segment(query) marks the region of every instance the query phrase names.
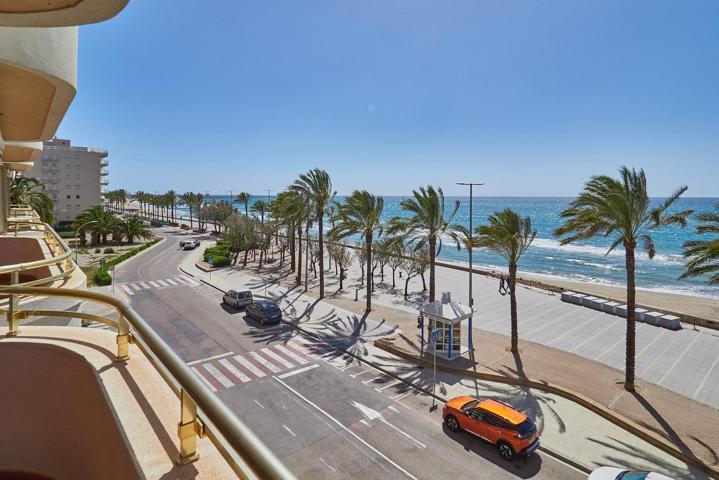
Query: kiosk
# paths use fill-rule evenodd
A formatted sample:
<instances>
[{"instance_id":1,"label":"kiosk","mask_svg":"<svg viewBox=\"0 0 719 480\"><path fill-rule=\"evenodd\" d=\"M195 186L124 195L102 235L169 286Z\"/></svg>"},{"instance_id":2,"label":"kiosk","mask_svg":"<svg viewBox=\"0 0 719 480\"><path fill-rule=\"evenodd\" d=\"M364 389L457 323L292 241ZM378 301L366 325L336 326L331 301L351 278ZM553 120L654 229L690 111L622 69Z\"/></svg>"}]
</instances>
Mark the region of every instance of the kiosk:
<instances>
[{"instance_id":1,"label":"kiosk","mask_svg":"<svg viewBox=\"0 0 719 480\"><path fill-rule=\"evenodd\" d=\"M442 358L453 360L470 351L464 341L462 329L462 322L470 318L473 312L469 306L451 300L450 292L444 292L440 300L426 304L421 307L418 319L418 327L420 331L420 339L422 350L428 353L433 353ZM430 333L435 330L438 332L434 351L430 339Z\"/></svg>"}]
</instances>

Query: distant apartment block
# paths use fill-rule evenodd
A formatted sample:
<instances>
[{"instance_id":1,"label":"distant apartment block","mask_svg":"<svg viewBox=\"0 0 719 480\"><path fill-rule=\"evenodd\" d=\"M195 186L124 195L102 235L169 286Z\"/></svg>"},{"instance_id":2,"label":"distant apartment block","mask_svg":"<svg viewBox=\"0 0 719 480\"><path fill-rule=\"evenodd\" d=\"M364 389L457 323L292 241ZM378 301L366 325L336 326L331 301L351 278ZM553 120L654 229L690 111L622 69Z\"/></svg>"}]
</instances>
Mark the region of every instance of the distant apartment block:
<instances>
[{"instance_id":1,"label":"distant apartment block","mask_svg":"<svg viewBox=\"0 0 719 480\"><path fill-rule=\"evenodd\" d=\"M108 162L108 151L87 147L72 146L70 140L56 138L43 143L44 147L41 159L24 176L40 178L46 186L46 192L53 201L56 221L71 221L80 213L94 205L101 204L103 200L103 192L108 183L106 179Z\"/></svg>"}]
</instances>

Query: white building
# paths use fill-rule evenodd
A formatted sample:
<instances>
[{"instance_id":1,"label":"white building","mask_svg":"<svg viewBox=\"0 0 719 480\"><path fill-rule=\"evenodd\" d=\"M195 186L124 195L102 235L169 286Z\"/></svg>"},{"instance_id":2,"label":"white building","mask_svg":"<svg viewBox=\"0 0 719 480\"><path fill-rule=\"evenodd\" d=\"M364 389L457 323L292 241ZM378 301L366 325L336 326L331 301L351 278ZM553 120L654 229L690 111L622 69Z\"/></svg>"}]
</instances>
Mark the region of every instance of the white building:
<instances>
[{"instance_id":1,"label":"white building","mask_svg":"<svg viewBox=\"0 0 719 480\"><path fill-rule=\"evenodd\" d=\"M56 221L71 221L80 213L94 205L102 204L102 190L107 184L105 177L108 173L107 168L108 162L106 150L87 147L72 146L70 140L55 138L43 144L43 152L40 162L36 161L34 166L23 175L30 177L38 177L46 186L46 192L53 201Z\"/></svg>"}]
</instances>

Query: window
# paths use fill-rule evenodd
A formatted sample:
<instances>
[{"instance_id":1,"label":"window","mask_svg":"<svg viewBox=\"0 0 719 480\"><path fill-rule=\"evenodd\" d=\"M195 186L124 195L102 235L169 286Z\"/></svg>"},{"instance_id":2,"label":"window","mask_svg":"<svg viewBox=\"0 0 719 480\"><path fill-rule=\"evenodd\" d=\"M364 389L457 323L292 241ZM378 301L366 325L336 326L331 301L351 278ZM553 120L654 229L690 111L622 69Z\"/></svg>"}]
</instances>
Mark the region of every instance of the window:
<instances>
[{"instance_id":1,"label":"window","mask_svg":"<svg viewBox=\"0 0 719 480\"><path fill-rule=\"evenodd\" d=\"M80 195L76 195L76 199L79 199L80 197Z\"/></svg>"},{"instance_id":2,"label":"window","mask_svg":"<svg viewBox=\"0 0 719 480\"><path fill-rule=\"evenodd\" d=\"M66 190L70 190L71 189L71 185L66 185Z\"/></svg>"},{"instance_id":3,"label":"window","mask_svg":"<svg viewBox=\"0 0 719 480\"><path fill-rule=\"evenodd\" d=\"M72 206L71 204L67 204L66 207L67 210L69 210L73 207Z\"/></svg>"},{"instance_id":4,"label":"window","mask_svg":"<svg viewBox=\"0 0 719 480\"><path fill-rule=\"evenodd\" d=\"M80 175L75 175L75 179L78 180L80 179Z\"/></svg>"},{"instance_id":5,"label":"window","mask_svg":"<svg viewBox=\"0 0 719 480\"><path fill-rule=\"evenodd\" d=\"M82 187L80 185L76 184L75 187L76 189L80 189Z\"/></svg>"},{"instance_id":6,"label":"window","mask_svg":"<svg viewBox=\"0 0 719 480\"><path fill-rule=\"evenodd\" d=\"M66 175L65 179L68 180L70 180L71 176L70 175Z\"/></svg>"},{"instance_id":7,"label":"window","mask_svg":"<svg viewBox=\"0 0 719 480\"><path fill-rule=\"evenodd\" d=\"M78 209L82 208L81 207L81 205L80 204L76 204L75 208L76 207Z\"/></svg>"},{"instance_id":8,"label":"window","mask_svg":"<svg viewBox=\"0 0 719 480\"><path fill-rule=\"evenodd\" d=\"M69 199L71 198L71 195L66 195L66 198Z\"/></svg>"}]
</instances>

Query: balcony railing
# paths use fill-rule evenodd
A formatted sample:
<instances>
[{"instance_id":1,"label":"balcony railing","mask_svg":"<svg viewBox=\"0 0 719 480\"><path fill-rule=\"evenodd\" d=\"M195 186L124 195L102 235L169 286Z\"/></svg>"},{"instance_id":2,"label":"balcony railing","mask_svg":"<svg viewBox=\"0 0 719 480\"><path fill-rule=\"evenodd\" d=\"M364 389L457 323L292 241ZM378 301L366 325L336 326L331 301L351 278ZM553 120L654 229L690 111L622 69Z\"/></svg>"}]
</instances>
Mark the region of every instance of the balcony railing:
<instances>
[{"instance_id":1,"label":"balcony railing","mask_svg":"<svg viewBox=\"0 0 719 480\"><path fill-rule=\"evenodd\" d=\"M23 230L41 231L50 250L51 255L45 258L34 261L0 266L0 274L10 274L10 284L14 286L31 286L53 282L57 280L69 278L76 269L76 265L72 258L72 250L50 225L43 223L37 213L28 206L18 205L11 205L8 223L12 228L14 237L17 237L19 232ZM28 270L51 266L56 264L60 270L58 274L46 276L22 283L19 282L20 273Z\"/></svg>"},{"instance_id":2,"label":"balcony railing","mask_svg":"<svg viewBox=\"0 0 719 480\"><path fill-rule=\"evenodd\" d=\"M100 173L101 176L105 176L109 174L109 172L107 168L101 168Z\"/></svg>"},{"instance_id":3,"label":"balcony railing","mask_svg":"<svg viewBox=\"0 0 719 480\"><path fill-rule=\"evenodd\" d=\"M104 158L100 159L100 165L103 166L108 166L109 164L109 160L107 158Z\"/></svg>"},{"instance_id":4,"label":"balcony railing","mask_svg":"<svg viewBox=\"0 0 719 480\"><path fill-rule=\"evenodd\" d=\"M196 439L207 436L241 479L295 479L293 475L245 424L217 397L202 382L144 319L130 307L116 298L95 292L60 288L36 287L0 286L0 295L10 296L9 308L5 312L9 326L8 335L15 336L19 335L18 320L34 316L72 317L107 324L117 329L117 362L129 361L129 344L136 344L181 401L178 427L179 453L176 462L181 465L195 461L199 457ZM117 313L117 320L82 312L66 311L18 310L18 297L37 296L67 298L98 303L112 307Z\"/></svg>"}]
</instances>

